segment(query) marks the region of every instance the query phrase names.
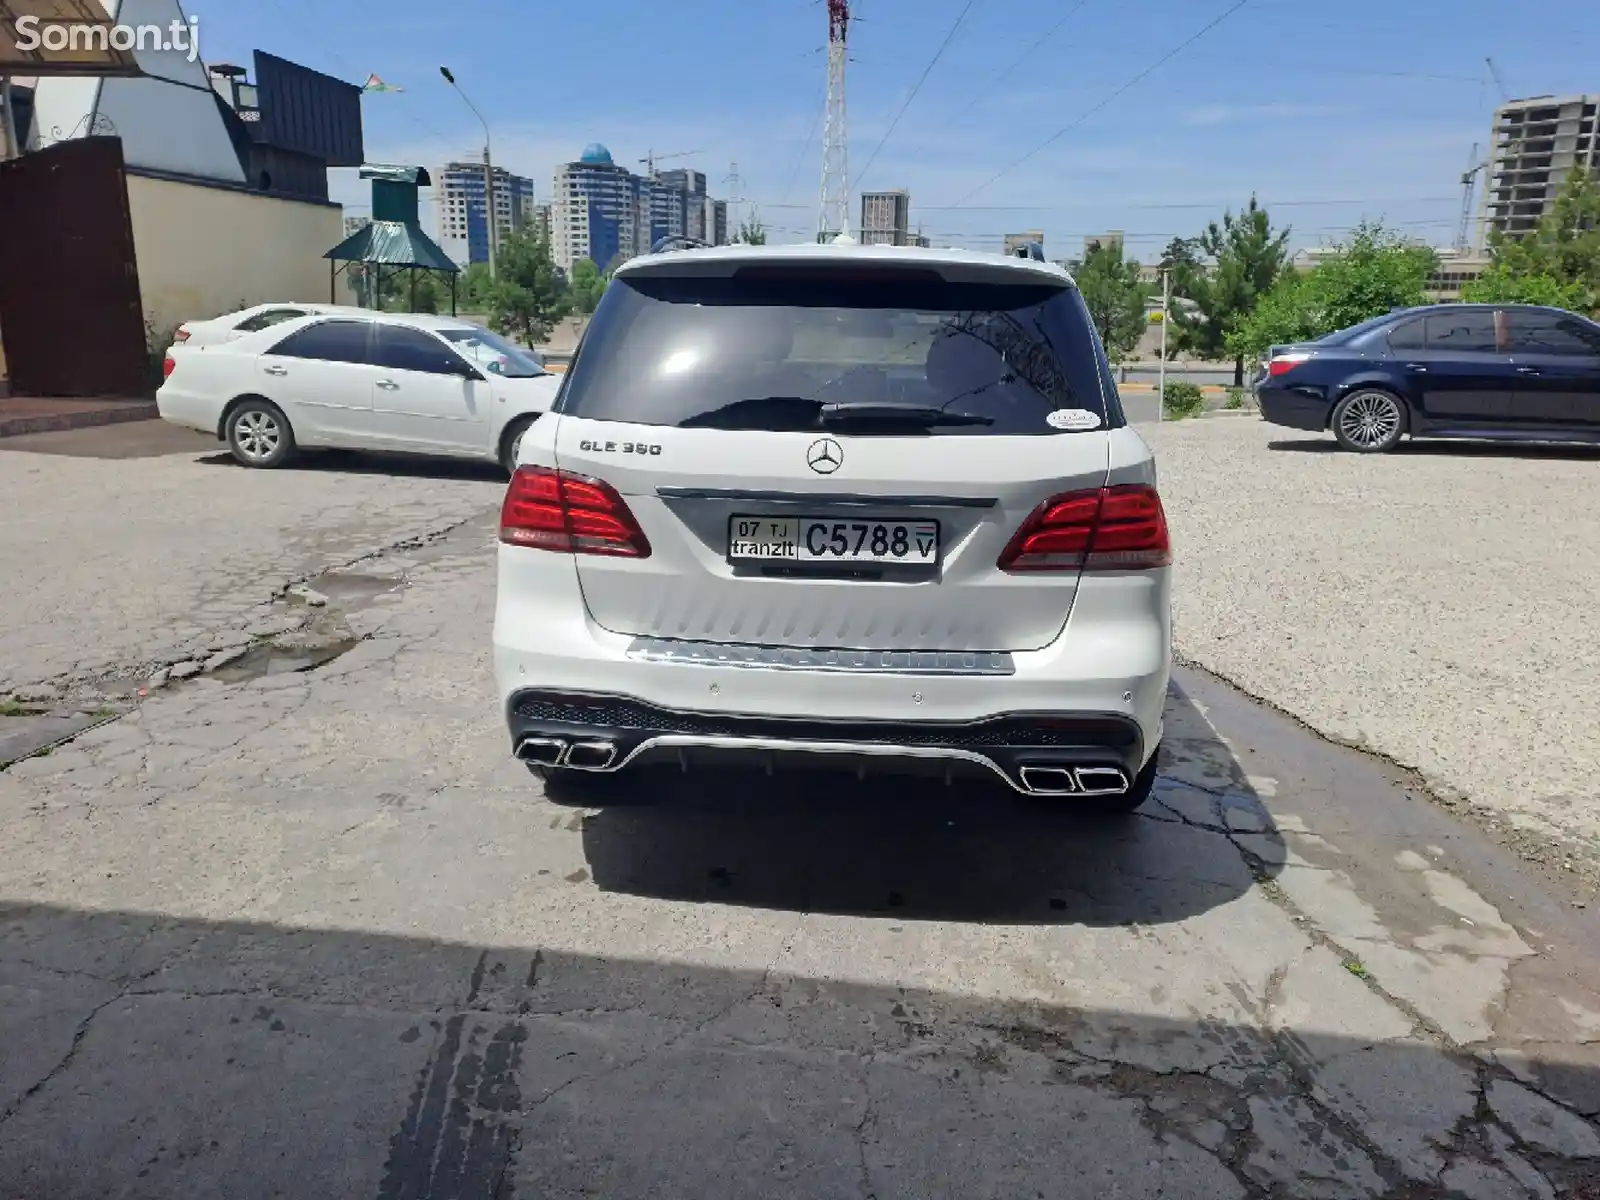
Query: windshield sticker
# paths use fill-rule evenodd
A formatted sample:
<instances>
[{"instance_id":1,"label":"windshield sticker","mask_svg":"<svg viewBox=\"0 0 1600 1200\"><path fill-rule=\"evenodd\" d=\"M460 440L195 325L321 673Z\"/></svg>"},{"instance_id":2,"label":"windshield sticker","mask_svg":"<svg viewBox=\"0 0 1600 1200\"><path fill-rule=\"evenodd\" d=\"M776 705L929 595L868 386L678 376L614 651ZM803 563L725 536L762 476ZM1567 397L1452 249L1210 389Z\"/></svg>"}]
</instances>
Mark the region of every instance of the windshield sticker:
<instances>
[{"instance_id":1,"label":"windshield sticker","mask_svg":"<svg viewBox=\"0 0 1600 1200\"><path fill-rule=\"evenodd\" d=\"M1091 411L1078 409L1061 409L1050 412L1046 417L1047 424L1056 429L1076 431L1084 431L1098 428L1102 423L1101 417Z\"/></svg>"}]
</instances>

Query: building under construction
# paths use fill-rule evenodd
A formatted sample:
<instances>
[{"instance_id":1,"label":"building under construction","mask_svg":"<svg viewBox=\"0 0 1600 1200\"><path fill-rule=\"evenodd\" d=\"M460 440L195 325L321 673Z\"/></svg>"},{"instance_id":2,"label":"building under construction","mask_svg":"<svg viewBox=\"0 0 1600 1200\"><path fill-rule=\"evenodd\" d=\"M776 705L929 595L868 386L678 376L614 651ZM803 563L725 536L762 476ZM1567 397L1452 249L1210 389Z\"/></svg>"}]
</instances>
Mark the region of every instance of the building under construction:
<instances>
[{"instance_id":1,"label":"building under construction","mask_svg":"<svg viewBox=\"0 0 1600 1200\"><path fill-rule=\"evenodd\" d=\"M860 240L862 244L876 244L900 246L912 244L910 230L910 193L904 189L862 193L861 204Z\"/></svg>"},{"instance_id":2,"label":"building under construction","mask_svg":"<svg viewBox=\"0 0 1600 1200\"><path fill-rule=\"evenodd\" d=\"M1597 163L1596 118L1600 95L1588 94L1559 97L1543 96L1506 102L1494 114L1486 181L1480 206L1480 238L1494 231L1515 236L1529 232L1536 227L1575 168L1593 171Z\"/></svg>"}]
</instances>

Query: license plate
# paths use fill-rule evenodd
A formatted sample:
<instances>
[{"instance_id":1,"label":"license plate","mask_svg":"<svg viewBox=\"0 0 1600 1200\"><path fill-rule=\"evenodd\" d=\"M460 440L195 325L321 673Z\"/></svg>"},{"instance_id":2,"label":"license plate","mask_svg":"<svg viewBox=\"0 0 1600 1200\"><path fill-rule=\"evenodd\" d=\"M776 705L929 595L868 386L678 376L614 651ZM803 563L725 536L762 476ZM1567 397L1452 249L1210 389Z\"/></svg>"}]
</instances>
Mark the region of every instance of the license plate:
<instances>
[{"instance_id":1,"label":"license plate","mask_svg":"<svg viewBox=\"0 0 1600 1200\"><path fill-rule=\"evenodd\" d=\"M908 521L736 515L730 518L729 559L769 561L893 563L926 566L936 564L939 556L939 527L937 521Z\"/></svg>"}]
</instances>

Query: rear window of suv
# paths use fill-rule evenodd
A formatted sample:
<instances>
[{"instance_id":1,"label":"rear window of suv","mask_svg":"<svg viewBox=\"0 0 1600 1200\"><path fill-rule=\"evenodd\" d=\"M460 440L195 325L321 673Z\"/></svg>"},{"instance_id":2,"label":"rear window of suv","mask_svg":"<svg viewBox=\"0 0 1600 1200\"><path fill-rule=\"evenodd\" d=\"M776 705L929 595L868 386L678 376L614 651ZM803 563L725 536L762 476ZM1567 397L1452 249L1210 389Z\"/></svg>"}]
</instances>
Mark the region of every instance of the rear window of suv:
<instances>
[{"instance_id":1,"label":"rear window of suv","mask_svg":"<svg viewBox=\"0 0 1600 1200\"><path fill-rule=\"evenodd\" d=\"M880 410L899 406L949 416L928 423L927 433L939 435L1054 435L1124 423L1113 393L1108 398L1092 325L1078 291L1054 284L949 282L926 270L763 267L742 270L731 277L636 275L614 279L592 320L557 407L561 412L596 420L709 428L791 430L818 429L824 407Z\"/></svg>"}]
</instances>

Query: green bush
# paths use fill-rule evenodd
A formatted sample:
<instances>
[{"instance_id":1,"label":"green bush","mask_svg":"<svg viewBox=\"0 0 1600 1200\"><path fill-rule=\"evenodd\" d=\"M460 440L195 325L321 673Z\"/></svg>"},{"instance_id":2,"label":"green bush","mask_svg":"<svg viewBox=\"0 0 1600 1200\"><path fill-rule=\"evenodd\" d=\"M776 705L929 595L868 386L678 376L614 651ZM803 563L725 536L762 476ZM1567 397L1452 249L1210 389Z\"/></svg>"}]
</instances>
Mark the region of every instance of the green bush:
<instances>
[{"instance_id":1,"label":"green bush","mask_svg":"<svg viewBox=\"0 0 1600 1200\"><path fill-rule=\"evenodd\" d=\"M1183 419L1197 415L1205 407L1201 388L1191 382L1167 382L1162 398L1164 415L1171 419Z\"/></svg>"},{"instance_id":2,"label":"green bush","mask_svg":"<svg viewBox=\"0 0 1600 1200\"><path fill-rule=\"evenodd\" d=\"M1227 399L1224 407L1231 410L1238 410L1245 407L1245 392L1244 388L1230 387L1227 393Z\"/></svg>"}]
</instances>

